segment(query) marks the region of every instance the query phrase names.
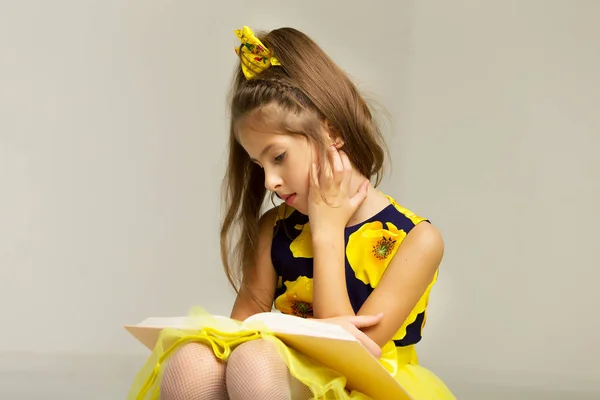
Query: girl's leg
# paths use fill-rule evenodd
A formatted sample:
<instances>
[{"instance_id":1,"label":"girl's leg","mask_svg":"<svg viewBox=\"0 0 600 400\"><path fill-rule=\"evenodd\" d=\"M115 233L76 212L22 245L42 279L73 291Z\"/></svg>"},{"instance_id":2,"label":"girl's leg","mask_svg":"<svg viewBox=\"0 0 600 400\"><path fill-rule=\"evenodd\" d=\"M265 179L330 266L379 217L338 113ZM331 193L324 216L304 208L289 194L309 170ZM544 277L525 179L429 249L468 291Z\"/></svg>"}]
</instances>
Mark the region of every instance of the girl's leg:
<instances>
[{"instance_id":1,"label":"girl's leg","mask_svg":"<svg viewBox=\"0 0 600 400\"><path fill-rule=\"evenodd\" d=\"M226 384L228 393L231 400L304 400L312 398L312 393L308 388L289 374L286 364L282 360L274 345L267 341L259 339L242 344L235 349L229 358L226 371Z\"/></svg>"},{"instance_id":2,"label":"girl's leg","mask_svg":"<svg viewBox=\"0 0 600 400\"><path fill-rule=\"evenodd\" d=\"M215 357L211 349L199 343L191 343L181 347L168 361L162 379L160 393L160 400L228 400L225 382L225 364Z\"/></svg>"}]
</instances>

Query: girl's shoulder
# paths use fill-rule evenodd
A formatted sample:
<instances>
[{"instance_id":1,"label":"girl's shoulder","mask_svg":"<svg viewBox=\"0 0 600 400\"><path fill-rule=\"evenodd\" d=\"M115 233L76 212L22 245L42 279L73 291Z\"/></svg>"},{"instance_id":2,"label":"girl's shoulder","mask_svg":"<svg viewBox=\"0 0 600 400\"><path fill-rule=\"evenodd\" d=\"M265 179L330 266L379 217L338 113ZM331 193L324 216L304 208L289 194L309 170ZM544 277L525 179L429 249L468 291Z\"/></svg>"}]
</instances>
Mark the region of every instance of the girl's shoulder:
<instances>
[{"instance_id":1,"label":"girl's shoulder","mask_svg":"<svg viewBox=\"0 0 600 400\"><path fill-rule=\"evenodd\" d=\"M370 230L382 230L403 231L407 233L415 226L421 222L425 221L429 222L427 218L423 217L411 210L401 204L392 197L384 194L390 204L368 219L356 225L346 228L347 234L351 234L359 230L363 231Z\"/></svg>"},{"instance_id":2,"label":"girl's shoulder","mask_svg":"<svg viewBox=\"0 0 600 400\"><path fill-rule=\"evenodd\" d=\"M395 214L397 219L404 221L409 225L414 226L421 222L425 221L429 222L430 221L426 218L405 207L398 202L392 197L388 195L385 195L390 202L390 206L392 206L394 212L391 214Z\"/></svg>"}]
</instances>

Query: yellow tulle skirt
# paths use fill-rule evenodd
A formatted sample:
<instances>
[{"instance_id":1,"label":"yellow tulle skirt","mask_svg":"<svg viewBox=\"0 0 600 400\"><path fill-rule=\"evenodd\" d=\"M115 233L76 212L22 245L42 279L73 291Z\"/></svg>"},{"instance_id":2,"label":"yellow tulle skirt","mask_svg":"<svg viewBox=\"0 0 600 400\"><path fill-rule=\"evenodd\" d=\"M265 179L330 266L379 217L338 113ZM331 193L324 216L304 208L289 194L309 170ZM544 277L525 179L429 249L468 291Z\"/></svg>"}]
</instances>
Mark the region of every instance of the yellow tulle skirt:
<instances>
[{"instance_id":1,"label":"yellow tulle skirt","mask_svg":"<svg viewBox=\"0 0 600 400\"><path fill-rule=\"evenodd\" d=\"M163 329L151 354L133 381L127 400L151 400L159 399L161 381L165 366L168 360L180 347L193 342L204 344L213 350L216 357L226 362L234 348L245 342L258 339L268 340L273 343L287 366L291 375L310 388L315 399L334 400L390 400L388 399L373 399L359 392L346 388L346 379L342 374L325 367L286 345L274 335L257 331L240 329L238 321L210 318L204 318L198 330L181 330L169 328ZM453 394L435 374L418 364L418 358L414 346L396 347L390 342L391 346L384 346L381 362L414 400L455 400Z\"/></svg>"}]
</instances>

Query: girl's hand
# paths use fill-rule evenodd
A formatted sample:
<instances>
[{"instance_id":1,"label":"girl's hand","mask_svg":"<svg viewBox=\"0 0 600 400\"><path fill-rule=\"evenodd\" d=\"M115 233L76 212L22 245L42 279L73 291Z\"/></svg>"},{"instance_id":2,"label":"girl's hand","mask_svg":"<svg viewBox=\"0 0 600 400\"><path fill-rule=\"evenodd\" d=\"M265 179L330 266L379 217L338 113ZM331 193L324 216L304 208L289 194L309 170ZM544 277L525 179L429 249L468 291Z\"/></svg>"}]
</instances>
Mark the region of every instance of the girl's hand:
<instances>
[{"instance_id":1,"label":"girl's hand","mask_svg":"<svg viewBox=\"0 0 600 400\"><path fill-rule=\"evenodd\" d=\"M376 325L381 321L383 314L381 314L374 316L345 316L323 319L324 322L335 324L340 326L350 333L364 345L367 349L375 358L379 359L382 354L382 350L378 344L374 342L371 338L361 331L360 328L364 328Z\"/></svg>"},{"instance_id":2,"label":"girl's hand","mask_svg":"<svg viewBox=\"0 0 600 400\"><path fill-rule=\"evenodd\" d=\"M328 153L328 158L324 163L324 168L319 177L316 164L312 164L310 176L310 186L308 202L308 213L312 233L322 227L337 229L343 229L367 195L368 179L364 180L356 192L351 193L350 184L353 168L346 154L342 151L338 151L334 146L330 146Z\"/></svg>"}]
</instances>

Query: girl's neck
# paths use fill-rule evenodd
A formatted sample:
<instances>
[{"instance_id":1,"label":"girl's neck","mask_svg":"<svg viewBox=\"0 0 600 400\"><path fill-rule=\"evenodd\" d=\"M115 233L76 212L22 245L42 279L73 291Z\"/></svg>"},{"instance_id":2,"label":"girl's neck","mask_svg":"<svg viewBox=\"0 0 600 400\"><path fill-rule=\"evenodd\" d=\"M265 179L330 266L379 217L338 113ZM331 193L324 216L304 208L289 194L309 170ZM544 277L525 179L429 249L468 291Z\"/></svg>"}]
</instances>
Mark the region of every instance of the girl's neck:
<instances>
[{"instance_id":1,"label":"girl's neck","mask_svg":"<svg viewBox=\"0 0 600 400\"><path fill-rule=\"evenodd\" d=\"M386 207L390 205L389 199L375 188L370 182L367 189L367 194L365 199L358 208L347 224L347 226L351 226L356 225L367 220L375 215ZM356 193L360 185L364 181L365 177L354 169L350 184L350 193Z\"/></svg>"}]
</instances>

